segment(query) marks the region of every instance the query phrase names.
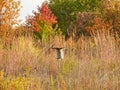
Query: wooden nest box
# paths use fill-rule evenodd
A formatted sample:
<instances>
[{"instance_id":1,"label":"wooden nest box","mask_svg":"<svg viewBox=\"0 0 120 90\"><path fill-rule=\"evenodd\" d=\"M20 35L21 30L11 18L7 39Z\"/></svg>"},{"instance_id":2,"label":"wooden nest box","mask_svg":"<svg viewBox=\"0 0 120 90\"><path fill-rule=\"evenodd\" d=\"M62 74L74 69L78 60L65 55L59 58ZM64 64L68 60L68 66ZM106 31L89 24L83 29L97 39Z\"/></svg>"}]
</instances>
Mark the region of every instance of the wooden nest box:
<instances>
[{"instance_id":1,"label":"wooden nest box","mask_svg":"<svg viewBox=\"0 0 120 90\"><path fill-rule=\"evenodd\" d=\"M63 37L59 37L57 35L54 39L54 43L52 48L56 50L57 54L57 59L60 60L64 59L64 47L65 49L64 45L65 39Z\"/></svg>"}]
</instances>

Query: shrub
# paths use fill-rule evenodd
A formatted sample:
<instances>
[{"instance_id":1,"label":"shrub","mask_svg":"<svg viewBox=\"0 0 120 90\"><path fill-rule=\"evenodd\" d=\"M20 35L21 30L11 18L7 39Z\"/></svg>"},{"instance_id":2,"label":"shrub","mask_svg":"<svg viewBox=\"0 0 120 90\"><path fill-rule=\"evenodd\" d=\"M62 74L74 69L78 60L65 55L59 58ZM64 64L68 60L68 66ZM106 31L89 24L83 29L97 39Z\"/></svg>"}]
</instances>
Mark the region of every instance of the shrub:
<instances>
[{"instance_id":1,"label":"shrub","mask_svg":"<svg viewBox=\"0 0 120 90\"><path fill-rule=\"evenodd\" d=\"M44 41L49 41L47 39L51 36L49 35L54 35L56 31L58 29L56 25L54 24L57 24L57 18L56 17L49 8L45 2L44 4L43 2L42 7L38 7L38 12L34 11L33 12L34 15L32 16L30 16L27 18L26 29L33 31L35 35L35 37ZM54 28L55 26L56 28L55 27L56 30L54 30Z\"/></svg>"},{"instance_id":2,"label":"shrub","mask_svg":"<svg viewBox=\"0 0 120 90\"><path fill-rule=\"evenodd\" d=\"M102 0L101 9L100 7L102 18L104 18L104 20L108 22L108 21L112 21L113 29L114 29L114 33L116 33L116 32L120 34L120 23L119 25L120 21L120 1L118 0Z\"/></svg>"},{"instance_id":3,"label":"shrub","mask_svg":"<svg viewBox=\"0 0 120 90\"><path fill-rule=\"evenodd\" d=\"M97 17L93 19L91 23L92 24L86 27L87 32L89 32L91 36L92 35L96 35L98 33L103 33L107 35L108 34L111 32L112 32L113 29L112 22L104 22L101 18Z\"/></svg>"},{"instance_id":4,"label":"shrub","mask_svg":"<svg viewBox=\"0 0 120 90\"><path fill-rule=\"evenodd\" d=\"M100 34L100 32L108 34L108 33L112 33L113 29L113 26L112 21L106 21L100 16L102 15L96 12L79 12L76 17L76 22L72 24L71 25L68 30L68 34L70 38L71 36L75 42L76 41L80 38L81 35L90 36L95 35L98 31Z\"/></svg>"}]
</instances>

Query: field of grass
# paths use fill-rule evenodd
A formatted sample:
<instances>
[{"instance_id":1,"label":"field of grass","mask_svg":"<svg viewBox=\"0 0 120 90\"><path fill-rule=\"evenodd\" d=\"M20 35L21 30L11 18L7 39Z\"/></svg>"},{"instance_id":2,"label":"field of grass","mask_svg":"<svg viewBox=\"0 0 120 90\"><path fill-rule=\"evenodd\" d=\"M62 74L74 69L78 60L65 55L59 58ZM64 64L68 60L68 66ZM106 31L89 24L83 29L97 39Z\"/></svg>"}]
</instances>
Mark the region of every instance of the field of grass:
<instances>
[{"instance_id":1,"label":"field of grass","mask_svg":"<svg viewBox=\"0 0 120 90\"><path fill-rule=\"evenodd\" d=\"M47 48L41 48L39 43L36 42L32 36L23 36L15 38L11 44L5 47L1 42L0 47L0 90L120 90L120 45L119 38L111 35L107 35L100 33L102 34L96 34L95 36L89 37L81 36L77 42L73 43L75 45L74 46L66 44L65 53L65 57L62 61L57 61L56 57L55 52L56 51L52 50L50 52L46 53Z\"/></svg>"}]
</instances>

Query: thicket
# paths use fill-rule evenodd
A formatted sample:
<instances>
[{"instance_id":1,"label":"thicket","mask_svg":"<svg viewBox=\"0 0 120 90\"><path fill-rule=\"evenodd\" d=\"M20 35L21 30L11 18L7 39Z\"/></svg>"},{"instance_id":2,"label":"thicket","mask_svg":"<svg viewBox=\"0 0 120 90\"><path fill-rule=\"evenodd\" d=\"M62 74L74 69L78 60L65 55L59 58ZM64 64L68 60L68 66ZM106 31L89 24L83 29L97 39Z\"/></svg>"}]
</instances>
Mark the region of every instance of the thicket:
<instances>
[{"instance_id":1,"label":"thicket","mask_svg":"<svg viewBox=\"0 0 120 90\"><path fill-rule=\"evenodd\" d=\"M119 27L120 9L120 1L118 0L73 0L66 0L68 1L63 0L59 1L60 0L51 0L49 6L55 15L57 16L58 20L58 24L62 31L65 36L70 37L72 33L72 35L74 35L77 39L82 34L87 35L87 36L91 34L90 32L90 28L91 28L93 34L93 31L96 31L96 29L106 28L108 33L109 30L112 34L119 33ZM97 27L96 25L97 23ZM73 31L74 30L76 31Z\"/></svg>"},{"instance_id":2,"label":"thicket","mask_svg":"<svg viewBox=\"0 0 120 90\"><path fill-rule=\"evenodd\" d=\"M49 6L50 8L57 17L59 27L60 27L64 35L67 36L68 34L67 30L70 25L71 24L75 22L77 13L80 12L89 12L98 11L99 8L101 3L101 0L50 0Z\"/></svg>"},{"instance_id":3,"label":"thicket","mask_svg":"<svg viewBox=\"0 0 120 90\"><path fill-rule=\"evenodd\" d=\"M100 9L101 9L102 18L106 21L111 21L112 23L114 32L119 33L120 35L120 1L118 0L104 0L106 1L103 0L103 2Z\"/></svg>"}]
</instances>

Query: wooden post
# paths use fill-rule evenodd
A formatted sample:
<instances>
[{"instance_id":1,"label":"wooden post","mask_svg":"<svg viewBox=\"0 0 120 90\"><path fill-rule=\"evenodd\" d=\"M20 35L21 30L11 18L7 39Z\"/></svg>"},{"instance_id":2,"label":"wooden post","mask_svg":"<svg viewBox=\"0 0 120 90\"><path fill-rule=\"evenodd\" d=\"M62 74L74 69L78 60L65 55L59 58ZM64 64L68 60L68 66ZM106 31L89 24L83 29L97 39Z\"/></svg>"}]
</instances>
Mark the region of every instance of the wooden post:
<instances>
[{"instance_id":1,"label":"wooden post","mask_svg":"<svg viewBox=\"0 0 120 90\"><path fill-rule=\"evenodd\" d=\"M64 48L54 48L52 49L56 49L57 53L57 60L61 60L64 59Z\"/></svg>"}]
</instances>

